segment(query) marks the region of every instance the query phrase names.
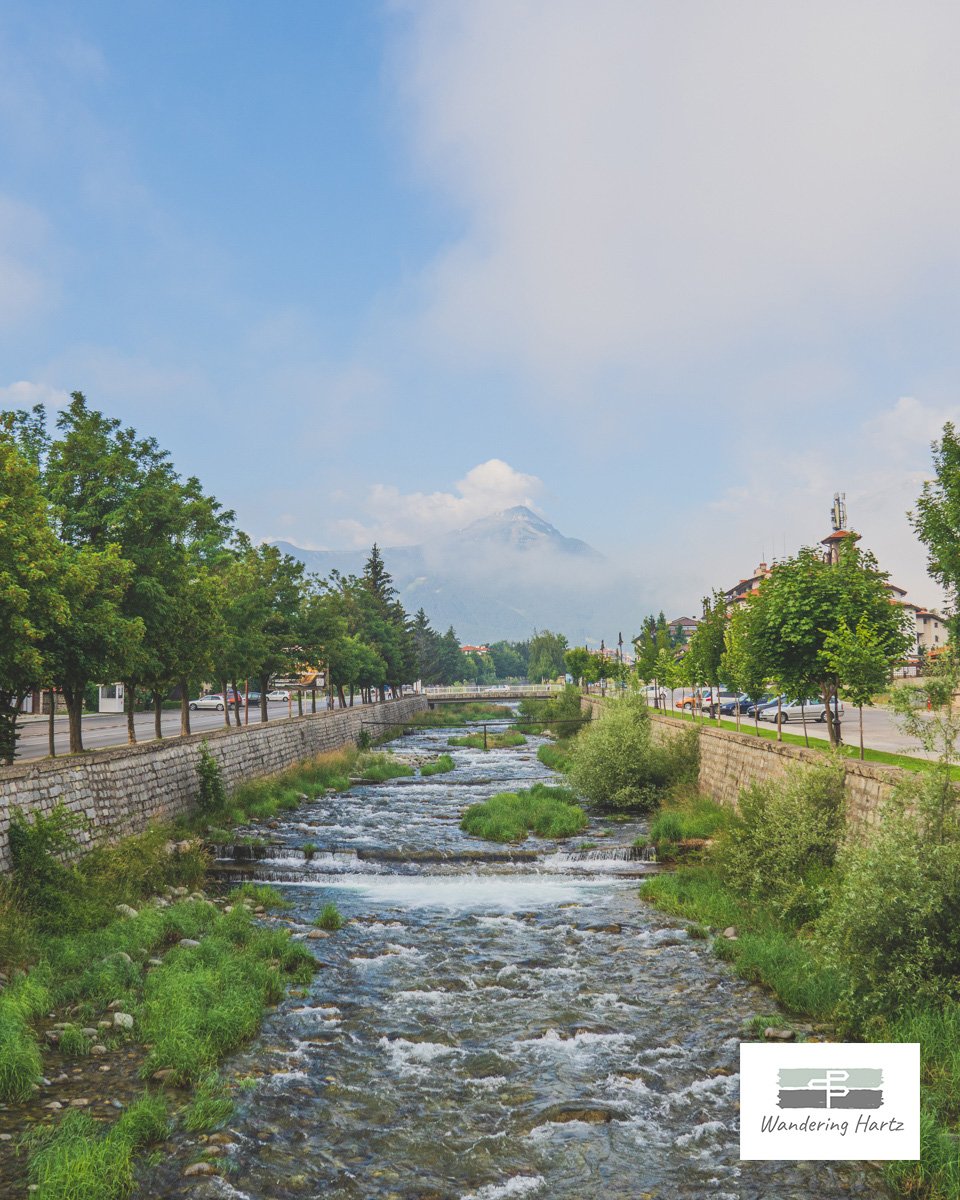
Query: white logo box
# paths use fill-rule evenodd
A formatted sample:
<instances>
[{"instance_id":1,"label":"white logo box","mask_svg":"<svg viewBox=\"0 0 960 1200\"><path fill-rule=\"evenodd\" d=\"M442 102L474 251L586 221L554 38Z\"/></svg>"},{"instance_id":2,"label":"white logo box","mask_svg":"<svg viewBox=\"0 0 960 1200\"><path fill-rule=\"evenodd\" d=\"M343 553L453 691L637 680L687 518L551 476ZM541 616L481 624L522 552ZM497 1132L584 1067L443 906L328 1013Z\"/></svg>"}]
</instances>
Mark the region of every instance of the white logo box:
<instances>
[{"instance_id":1,"label":"white logo box","mask_svg":"<svg viewBox=\"0 0 960 1200\"><path fill-rule=\"evenodd\" d=\"M784 1044L740 1043L740 1158L746 1160L917 1160L920 1155L920 1048L918 1043L812 1043Z\"/></svg>"}]
</instances>

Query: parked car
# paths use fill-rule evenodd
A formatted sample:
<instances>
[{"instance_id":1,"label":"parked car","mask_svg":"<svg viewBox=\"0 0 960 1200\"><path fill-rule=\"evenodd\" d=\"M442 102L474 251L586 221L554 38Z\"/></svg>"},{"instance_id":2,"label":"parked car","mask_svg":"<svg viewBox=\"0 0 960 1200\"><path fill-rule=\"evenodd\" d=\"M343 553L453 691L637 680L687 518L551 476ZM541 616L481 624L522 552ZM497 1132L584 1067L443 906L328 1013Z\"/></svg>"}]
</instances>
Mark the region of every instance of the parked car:
<instances>
[{"instance_id":1,"label":"parked car","mask_svg":"<svg viewBox=\"0 0 960 1200\"><path fill-rule=\"evenodd\" d=\"M267 700L273 702L283 701L285 702L290 699L290 695L289 691L282 689L275 689L267 693Z\"/></svg>"},{"instance_id":2,"label":"parked car","mask_svg":"<svg viewBox=\"0 0 960 1200\"><path fill-rule=\"evenodd\" d=\"M717 707L723 713L725 705L734 705L738 700L738 695L725 689L720 689L715 693L709 692L702 699L701 707L703 712L713 717L717 717Z\"/></svg>"},{"instance_id":3,"label":"parked car","mask_svg":"<svg viewBox=\"0 0 960 1200\"><path fill-rule=\"evenodd\" d=\"M812 698L803 701L792 699L783 701L780 710L780 719L784 722L805 720L810 721L825 722L827 718L827 709L821 699ZM776 722L778 718L778 711L776 700L759 713L760 719ZM840 702L837 709L838 716L842 717L844 713L844 705Z\"/></svg>"},{"instance_id":4,"label":"parked car","mask_svg":"<svg viewBox=\"0 0 960 1200\"><path fill-rule=\"evenodd\" d=\"M720 710L721 715L730 715L735 714L738 708L741 714L745 713L752 702L749 696L745 692L728 699L721 699Z\"/></svg>"},{"instance_id":5,"label":"parked car","mask_svg":"<svg viewBox=\"0 0 960 1200\"><path fill-rule=\"evenodd\" d=\"M776 697L767 693L762 695L754 701L750 702L745 710L745 714L752 717L760 713L758 712L770 704L776 704Z\"/></svg>"},{"instance_id":6,"label":"parked car","mask_svg":"<svg viewBox=\"0 0 960 1200\"><path fill-rule=\"evenodd\" d=\"M204 709L212 709L223 711L225 707L225 698L223 694L210 694L201 696L196 699L189 702L189 707L191 710ZM232 699L228 702L233 703Z\"/></svg>"},{"instance_id":7,"label":"parked car","mask_svg":"<svg viewBox=\"0 0 960 1200\"><path fill-rule=\"evenodd\" d=\"M250 704L260 704L261 692L252 690L247 693L247 697Z\"/></svg>"}]
</instances>

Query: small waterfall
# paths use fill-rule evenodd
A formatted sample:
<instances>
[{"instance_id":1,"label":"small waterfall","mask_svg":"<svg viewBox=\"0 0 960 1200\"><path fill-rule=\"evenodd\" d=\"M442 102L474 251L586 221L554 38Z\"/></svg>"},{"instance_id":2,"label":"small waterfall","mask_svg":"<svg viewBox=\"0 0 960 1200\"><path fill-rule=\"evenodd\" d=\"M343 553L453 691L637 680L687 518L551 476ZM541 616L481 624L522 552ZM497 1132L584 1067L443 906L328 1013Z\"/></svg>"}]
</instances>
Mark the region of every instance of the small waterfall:
<instances>
[{"instance_id":1,"label":"small waterfall","mask_svg":"<svg viewBox=\"0 0 960 1200\"><path fill-rule=\"evenodd\" d=\"M631 846L614 846L578 851L566 851L558 852L555 858L569 862L634 862L653 863L657 862L655 847L651 845L641 847Z\"/></svg>"}]
</instances>

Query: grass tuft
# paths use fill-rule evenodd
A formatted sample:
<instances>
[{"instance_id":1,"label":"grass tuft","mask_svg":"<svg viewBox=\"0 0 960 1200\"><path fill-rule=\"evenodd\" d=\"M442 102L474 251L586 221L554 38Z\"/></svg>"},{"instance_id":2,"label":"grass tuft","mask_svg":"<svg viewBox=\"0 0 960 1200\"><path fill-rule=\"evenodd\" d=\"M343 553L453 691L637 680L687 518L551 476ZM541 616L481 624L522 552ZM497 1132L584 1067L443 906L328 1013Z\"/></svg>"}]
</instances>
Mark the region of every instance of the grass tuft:
<instances>
[{"instance_id":1,"label":"grass tuft","mask_svg":"<svg viewBox=\"0 0 960 1200\"><path fill-rule=\"evenodd\" d=\"M332 902L327 902L321 909L314 920L314 925L322 930L331 931L336 931L342 928L345 922L336 905Z\"/></svg>"},{"instance_id":2,"label":"grass tuft","mask_svg":"<svg viewBox=\"0 0 960 1200\"><path fill-rule=\"evenodd\" d=\"M566 838L577 834L588 825L588 817L575 802L575 794L569 789L553 787L537 783L533 788L524 791L498 793L486 801L469 806L461 821L461 828L466 832L492 841L516 843L524 840L530 831L544 838Z\"/></svg>"},{"instance_id":3,"label":"grass tuft","mask_svg":"<svg viewBox=\"0 0 960 1200\"><path fill-rule=\"evenodd\" d=\"M423 764L420 769L422 777L429 777L454 770L455 766L454 760L451 755L444 753L432 762Z\"/></svg>"}]
</instances>

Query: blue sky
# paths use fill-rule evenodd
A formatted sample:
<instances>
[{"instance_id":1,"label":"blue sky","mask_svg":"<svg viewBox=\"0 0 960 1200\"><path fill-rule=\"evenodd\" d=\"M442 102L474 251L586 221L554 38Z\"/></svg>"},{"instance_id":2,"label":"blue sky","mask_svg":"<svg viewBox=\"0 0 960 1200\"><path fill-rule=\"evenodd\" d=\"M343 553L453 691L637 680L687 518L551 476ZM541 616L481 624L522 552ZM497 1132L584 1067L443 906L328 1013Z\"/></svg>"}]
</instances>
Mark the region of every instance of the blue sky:
<instances>
[{"instance_id":1,"label":"blue sky","mask_svg":"<svg viewBox=\"0 0 960 1200\"><path fill-rule=\"evenodd\" d=\"M71 389L161 440L184 471L198 474L252 534L317 547L418 541L515 502L534 504L562 529L633 565L641 579L636 606L691 611L704 590L748 574L759 560L824 536L833 491L846 490L853 524L918 601L937 599L904 513L929 470L929 442L946 419L958 419L959 79L953 65L960 10L938 3L674 4L608 0L420 0L408 3L48 3L8 1L0 11L0 404L61 403Z\"/></svg>"}]
</instances>

